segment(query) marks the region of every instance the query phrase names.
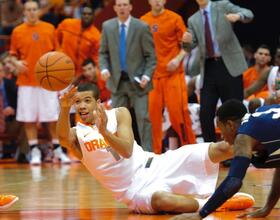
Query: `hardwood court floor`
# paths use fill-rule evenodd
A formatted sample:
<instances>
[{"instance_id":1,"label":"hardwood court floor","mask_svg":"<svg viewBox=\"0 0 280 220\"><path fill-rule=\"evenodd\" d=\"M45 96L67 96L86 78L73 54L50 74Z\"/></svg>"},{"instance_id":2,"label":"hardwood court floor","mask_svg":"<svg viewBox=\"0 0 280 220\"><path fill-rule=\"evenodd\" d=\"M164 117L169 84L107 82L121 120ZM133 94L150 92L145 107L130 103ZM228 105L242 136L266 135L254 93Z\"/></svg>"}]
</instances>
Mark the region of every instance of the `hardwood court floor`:
<instances>
[{"instance_id":1,"label":"hardwood court floor","mask_svg":"<svg viewBox=\"0 0 280 220\"><path fill-rule=\"evenodd\" d=\"M3 220L17 219L30 220L44 219L49 220L59 220L63 219L72 220L80 219L87 220L91 219L94 220L168 220L172 215L143 215L129 214L125 206L115 201L109 192L101 187L82 165L78 163L70 165L63 165L45 164L41 166L33 167L26 165L20 165L13 163L5 164L0 164L0 193L12 193L19 196L20 200L12 207L7 211L0 212L0 219ZM261 207L264 203L270 187L272 175L272 170L257 170L250 167L241 191L247 192L251 194L255 197L256 201L255 207ZM216 212L205 219L211 220L227 220L236 219L236 215L240 212ZM265 219L272 220L280 219L280 205L279 201L275 210ZM227 169L221 168L219 181L225 176Z\"/></svg>"}]
</instances>

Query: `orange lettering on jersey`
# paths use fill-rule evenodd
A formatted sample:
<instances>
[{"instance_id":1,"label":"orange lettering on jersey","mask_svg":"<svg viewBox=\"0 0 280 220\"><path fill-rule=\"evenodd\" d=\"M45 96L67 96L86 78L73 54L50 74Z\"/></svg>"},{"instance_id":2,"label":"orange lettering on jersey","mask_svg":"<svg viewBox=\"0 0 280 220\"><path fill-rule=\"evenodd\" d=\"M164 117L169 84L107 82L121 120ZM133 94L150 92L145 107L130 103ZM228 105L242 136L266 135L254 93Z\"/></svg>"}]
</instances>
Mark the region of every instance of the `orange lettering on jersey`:
<instances>
[{"instance_id":1,"label":"orange lettering on jersey","mask_svg":"<svg viewBox=\"0 0 280 220\"><path fill-rule=\"evenodd\" d=\"M84 145L87 150L88 152L89 150L89 152L93 150L92 143L90 142L85 142Z\"/></svg>"},{"instance_id":2,"label":"orange lettering on jersey","mask_svg":"<svg viewBox=\"0 0 280 220\"><path fill-rule=\"evenodd\" d=\"M90 152L90 151L97 150L97 149L109 147L108 143L103 139L99 138L100 139L94 139L90 141L84 143L86 150Z\"/></svg>"},{"instance_id":3,"label":"orange lettering on jersey","mask_svg":"<svg viewBox=\"0 0 280 220\"><path fill-rule=\"evenodd\" d=\"M95 139L91 141L94 151L95 150L101 147L99 145L98 139Z\"/></svg>"},{"instance_id":4,"label":"orange lettering on jersey","mask_svg":"<svg viewBox=\"0 0 280 220\"><path fill-rule=\"evenodd\" d=\"M108 146L108 144L104 141L106 140L100 139L99 138L99 142L100 148L104 148Z\"/></svg>"}]
</instances>

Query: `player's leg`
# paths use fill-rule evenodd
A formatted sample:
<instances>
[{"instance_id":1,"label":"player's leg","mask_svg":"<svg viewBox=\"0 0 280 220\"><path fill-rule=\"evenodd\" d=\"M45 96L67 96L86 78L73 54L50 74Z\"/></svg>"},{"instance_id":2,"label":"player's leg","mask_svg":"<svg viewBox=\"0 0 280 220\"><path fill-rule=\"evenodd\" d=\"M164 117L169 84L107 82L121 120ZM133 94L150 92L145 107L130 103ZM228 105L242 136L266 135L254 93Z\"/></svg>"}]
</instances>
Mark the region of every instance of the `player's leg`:
<instances>
[{"instance_id":1,"label":"player's leg","mask_svg":"<svg viewBox=\"0 0 280 220\"><path fill-rule=\"evenodd\" d=\"M212 143L210 144L209 148L208 153L210 160L214 163L218 163L231 158L233 157L233 149L231 144L230 146L227 142L223 141L220 141L222 142Z\"/></svg>"},{"instance_id":2,"label":"player's leg","mask_svg":"<svg viewBox=\"0 0 280 220\"><path fill-rule=\"evenodd\" d=\"M59 161L63 163L70 163L71 161L68 157L63 151L60 145L59 146L59 142L56 130L56 121L58 120L59 108L59 103L58 99L57 92L52 91L48 91L40 88L40 95L41 99L40 100L39 117L39 121L42 122L47 122L48 126L49 133L51 134L52 142L52 144L54 148L54 156L55 161Z\"/></svg>"},{"instance_id":3,"label":"player's leg","mask_svg":"<svg viewBox=\"0 0 280 220\"><path fill-rule=\"evenodd\" d=\"M177 213L186 213L193 212L197 211L199 207L199 203L198 200L191 196L185 195L181 195L168 192L160 191L158 191L152 194L151 205L155 212L160 213L160 212Z\"/></svg>"},{"instance_id":4,"label":"player's leg","mask_svg":"<svg viewBox=\"0 0 280 220\"><path fill-rule=\"evenodd\" d=\"M16 120L24 123L24 129L28 140L28 144L30 148L31 156L30 160L30 164L36 165L41 163L41 153L38 147L37 128L36 124L37 116L38 104L37 93L37 89L36 87L28 86L19 86L18 91L17 111Z\"/></svg>"}]
</instances>

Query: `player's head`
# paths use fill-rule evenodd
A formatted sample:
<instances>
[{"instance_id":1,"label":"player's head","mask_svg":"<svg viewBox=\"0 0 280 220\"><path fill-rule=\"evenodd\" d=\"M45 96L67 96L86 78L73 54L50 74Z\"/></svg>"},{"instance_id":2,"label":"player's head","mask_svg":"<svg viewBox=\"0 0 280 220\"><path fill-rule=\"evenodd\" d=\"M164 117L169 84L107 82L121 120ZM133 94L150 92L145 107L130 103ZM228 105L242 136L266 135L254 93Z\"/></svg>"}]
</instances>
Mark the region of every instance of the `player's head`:
<instances>
[{"instance_id":1,"label":"player's head","mask_svg":"<svg viewBox=\"0 0 280 220\"><path fill-rule=\"evenodd\" d=\"M163 11L165 3L166 3L166 0L148 0L151 7L152 11L156 11L154 12L159 13Z\"/></svg>"},{"instance_id":2,"label":"player's head","mask_svg":"<svg viewBox=\"0 0 280 220\"><path fill-rule=\"evenodd\" d=\"M39 20L39 6L38 2L31 0L29 1L27 1L24 5L24 15L27 23L32 25L36 24Z\"/></svg>"},{"instance_id":3,"label":"player's head","mask_svg":"<svg viewBox=\"0 0 280 220\"><path fill-rule=\"evenodd\" d=\"M86 3L82 5L82 11L81 15L82 27L85 28L86 28L93 24L94 13L93 9L90 4Z\"/></svg>"},{"instance_id":4,"label":"player's head","mask_svg":"<svg viewBox=\"0 0 280 220\"><path fill-rule=\"evenodd\" d=\"M234 99L230 99L222 104L217 111L216 116L217 114L217 124L221 131L222 135L225 140L231 144L233 144L239 127L241 122L241 120L246 113L247 113L247 109L246 108L241 101Z\"/></svg>"},{"instance_id":5,"label":"player's head","mask_svg":"<svg viewBox=\"0 0 280 220\"><path fill-rule=\"evenodd\" d=\"M132 5L130 0L115 0L114 11L115 11L117 15L120 20L120 21L125 22L128 18L129 17L132 10Z\"/></svg>"},{"instance_id":6,"label":"player's head","mask_svg":"<svg viewBox=\"0 0 280 220\"><path fill-rule=\"evenodd\" d=\"M261 45L260 45L254 54L255 62L257 64L261 66L263 66L268 65L271 60L271 56L270 49L267 45L263 44Z\"/></svg>"},{"instance_id":7,"label":"player's head","mask_svg":"<svg viewBox=\"0 0 280 220\"><path fill-rule=\"evenodd\" d=\"M98 87L94 84L90 83L86 83L78 85L77 92L74 97L74 106L81 119L84 123L91 123L94 121L93 112L97 107L97 101L99 98L99 91Z\"/></svg>"},{"instance_id":8,"label":"player's head","mask_svg":"<svg viewBox=\"0 0 280 220\"><path fill-rule=\"evenodd\" d=\"M95 62L90 58L89 58L85 60L82 65L83 73L82 73L84 77L85 78L89 81L93 82L97 82L97 70Z\"/></svg>"}]
</instances>

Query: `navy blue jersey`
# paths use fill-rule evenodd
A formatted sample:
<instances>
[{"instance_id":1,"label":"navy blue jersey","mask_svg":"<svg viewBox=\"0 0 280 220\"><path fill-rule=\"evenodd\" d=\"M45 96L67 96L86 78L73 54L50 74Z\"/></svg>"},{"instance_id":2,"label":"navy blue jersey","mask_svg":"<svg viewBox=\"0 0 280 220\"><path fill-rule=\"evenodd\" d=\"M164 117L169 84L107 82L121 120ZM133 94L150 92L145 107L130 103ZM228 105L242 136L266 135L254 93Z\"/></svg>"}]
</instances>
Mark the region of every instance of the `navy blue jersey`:
<instances>
[{"instance_id":1,"label":"navy blue jersey","mask_svg":"<svg viewBox=\"0 0 280 220\"><path fill-rule=\"evenodd\" d=\"M270 154L280 148L280 105L269 105L258 108L256 112L252 114L247 114L243 117L241 125L238 130L238 134L245 134L255 139L261 143L265 148L269 154Z\"/></svg>"}]
</instances>

